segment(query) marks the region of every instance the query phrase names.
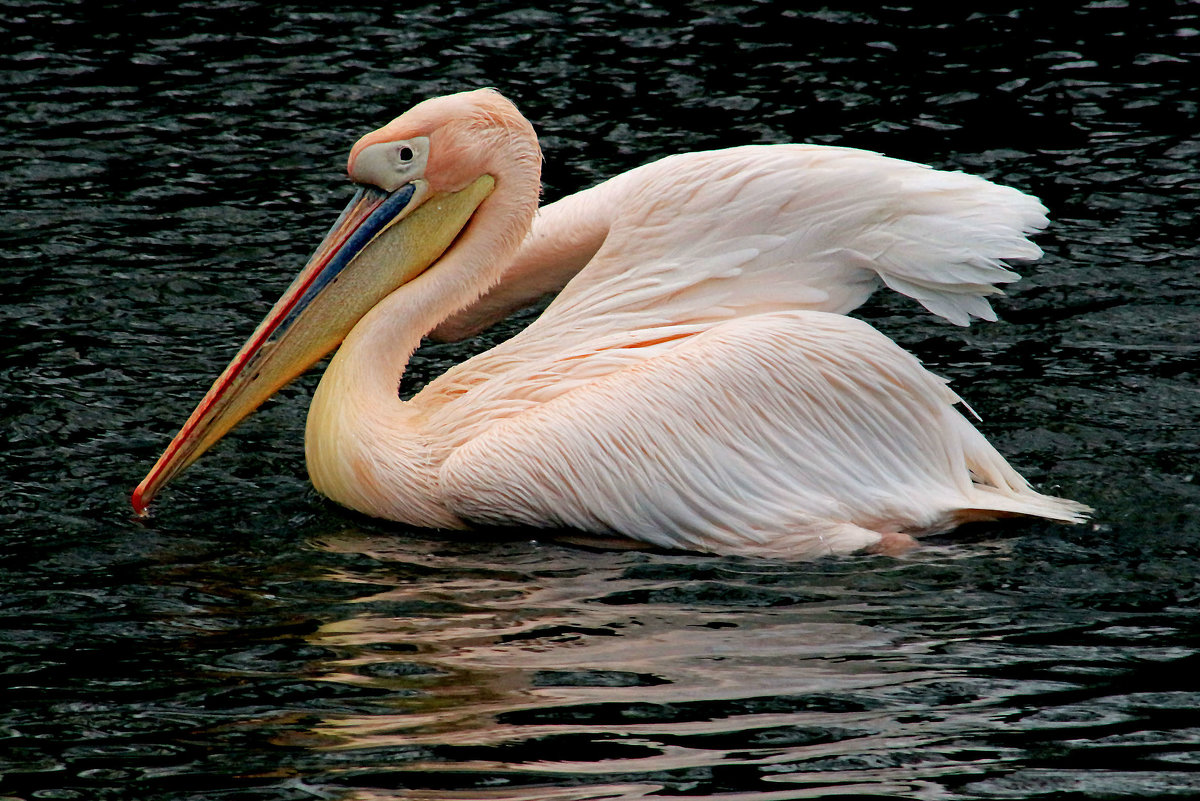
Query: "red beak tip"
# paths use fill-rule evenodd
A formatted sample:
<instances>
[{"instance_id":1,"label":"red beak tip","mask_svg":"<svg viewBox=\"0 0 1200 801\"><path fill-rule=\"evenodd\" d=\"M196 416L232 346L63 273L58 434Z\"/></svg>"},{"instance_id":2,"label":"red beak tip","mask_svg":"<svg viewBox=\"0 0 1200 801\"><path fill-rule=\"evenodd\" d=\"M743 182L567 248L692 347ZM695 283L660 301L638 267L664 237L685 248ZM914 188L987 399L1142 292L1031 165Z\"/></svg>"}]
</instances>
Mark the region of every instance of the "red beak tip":
<instances>
[{"instance_id":1,"label":"red beak tip","mask_svg":"<svg viewBox=\"0 0 1200 801\"><path fill-rule=\"evenodd\" d=\"M143 518L148 516L149 511L147 502L143 500L142 487L138 486L134 491L131 498L132 507L136 515Z\"/></svg>"}]
</instances>

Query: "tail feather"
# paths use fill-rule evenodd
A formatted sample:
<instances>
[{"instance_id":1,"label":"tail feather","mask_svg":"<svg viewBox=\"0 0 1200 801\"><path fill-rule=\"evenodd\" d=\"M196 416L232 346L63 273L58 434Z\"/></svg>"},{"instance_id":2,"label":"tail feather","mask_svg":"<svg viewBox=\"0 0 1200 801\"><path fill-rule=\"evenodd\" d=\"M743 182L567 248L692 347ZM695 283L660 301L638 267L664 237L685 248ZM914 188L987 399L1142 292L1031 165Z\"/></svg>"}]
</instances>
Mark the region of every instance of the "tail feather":
<instances>
[{"instance_id":1,"label":"tail feather","mask_svg":"<svg viewBox=\"0 0 1200 801\"><path fill-rule=\"evenodd\" d=\"M969 469L974 479L968 494L968 506L960 511L958 523L994 518L998 516L1028 516L1075 524L1084 522L1092 509L1086 505L1072 500L1050 496L1037 492L965 418L960 418L962 422L962 439Z\"/></svg>"}]
</instances>

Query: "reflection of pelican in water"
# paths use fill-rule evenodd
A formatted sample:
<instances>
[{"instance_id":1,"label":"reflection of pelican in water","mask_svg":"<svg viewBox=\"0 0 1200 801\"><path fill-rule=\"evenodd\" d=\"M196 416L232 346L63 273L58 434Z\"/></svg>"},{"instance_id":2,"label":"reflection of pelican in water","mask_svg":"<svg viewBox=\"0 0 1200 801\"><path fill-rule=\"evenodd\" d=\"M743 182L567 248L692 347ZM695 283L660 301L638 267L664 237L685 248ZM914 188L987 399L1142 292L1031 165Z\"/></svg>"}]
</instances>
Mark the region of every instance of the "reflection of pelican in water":
<instances>
[{"instance_id":1,"label":"reflection of pelican in water","mask_svg":"<svg viewBox=\"0 0 1200 801\"><path fill-rule=\"evenodd\" d=\"M427 101L355 144L348 165L359 191L310 262L220 378L133 496L138 510L166 483L276 390L343 341L314 397L307 428L307 460L315 487L336 501L369 514L421 526L460 528L475 524L551 526L625 535L657 545L723 552L793 555L884 546L969 521L1017 514L1077 522L1085 507L1036 493L955 409L956 396L899 347L863 323L840 315L864 302L879 279L954 322L995 317L983 296L1016 277L998 261L1040 254L1023 235L1045 224L1038 201L982 180L847 149L807 146L760 146L678 156L649 165L537 211L540 153L533 129L511 104L493 91L478 91ZM408 402L397 400L397 380L425 332L466 333L565 283L562 293L534 324L509 341L452 369Z\"/></svg>"},{"instance_id":2,"label":"reflection of pelican in water","mask_svg":"<svg viewBox=\"0 0 1200 801\"><path fill-rule=\"evenodd\" d=\"M328 577L363 595L325 608L326 621L304 638L327 657L305 665L310 677L366 692L332 691L307 732L292 742L310 745L333 764L353 799L599 799L661 797L664 783L685 797L707 797L734 782L747 799L828 797L820 788L884 797L935 796L938 775L969 776L1002 766L1005 752L987 739L992 732L1004 744L1019 710L1004 703L1036 691L1037 677L1011 682L994 675L990 658L979 675L955 644L969 646L996 625L967 593L967 608L934 609L932 595L910 594L912 563L849 562L833 576L827 566L713 561L687 554L594 553L582 572L576 550L516 541L496 546L451 544L436 538L401 538L352 532L321 537L315 548L355 558L313 562L339 565ZM925 550L920 565L951 571L965 554L994 561L1008 542ZM886 601L899 593L917 604L915 622ZM1002 660L1011 646L999 641L990 656Z\"/></svg>"}]
</instances>

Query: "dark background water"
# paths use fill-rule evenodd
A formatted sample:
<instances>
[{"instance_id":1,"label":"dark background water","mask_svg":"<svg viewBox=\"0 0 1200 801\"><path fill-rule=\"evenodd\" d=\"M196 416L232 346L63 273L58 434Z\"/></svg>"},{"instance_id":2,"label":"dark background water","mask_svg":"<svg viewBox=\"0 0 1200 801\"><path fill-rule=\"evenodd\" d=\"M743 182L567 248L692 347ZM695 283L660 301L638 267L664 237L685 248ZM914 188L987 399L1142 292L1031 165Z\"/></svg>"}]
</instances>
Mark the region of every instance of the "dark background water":
<instances>
[{"instance_id":1,"label":"dark background water","mask_svg":"<svg viewBox=\"0 0 1200 801\"><path fill-rule=\"evenodd\" d=\"M1135 798L1200 795L1200 508L1198 203L1200 199L1200 7L1195 3L1084 2L918 8L866 5L803 11L791 3L573 3L398 6L269 5L232 0L159 7L141 3L0 2L0 173L4 176L0 326L0 799L568 799L712 796L727 798ZM1001 321L961 330L936 321L908 300L881 295L860 313L948 378L984 417L983 431L1034 482L1097 507L1094 524L1072 528L1029 523L977 528L895 559L856 557L799 564L678 554L598 552L538 541L534 532L467 538L398 529L346 514L308 489L301 445L310 376L285 392L165 493L149 521L131 519L127 494L327 227L347 195L341 164L352 141L426 96L490 84L514 98L542 135L550 200L671 152L747 143L797 141L851 145L984 175L1042 196L1055 222L1039 240L1047 253L997 305ZM408 389L521 326L528 315L470 343L423 349L405 380Z\"/></svg>"}]
</instances>

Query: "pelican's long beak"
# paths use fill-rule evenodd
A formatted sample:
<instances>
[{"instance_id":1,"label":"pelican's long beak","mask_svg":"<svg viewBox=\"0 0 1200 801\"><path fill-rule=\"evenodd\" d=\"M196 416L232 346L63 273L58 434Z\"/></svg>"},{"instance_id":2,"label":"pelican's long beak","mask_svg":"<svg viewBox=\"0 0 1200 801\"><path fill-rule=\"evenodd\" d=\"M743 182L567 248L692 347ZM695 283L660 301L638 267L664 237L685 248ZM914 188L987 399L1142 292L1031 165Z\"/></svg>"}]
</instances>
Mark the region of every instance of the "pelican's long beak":
<instances>
[{"instance_id":1,"label":"pelican's long beak","mask_svg":"<svg viewBox=\"0 0 1200 801\"><path fill-rule=\"evenodd\" d=\"M362 185L302 271L213 385L141 484L133 491L132 502L136 513L143 514L158 491L276 391L335 349L362 316L392 291L421 274L439 259L493 188L493 178L485 175L458 192L434 193L421 178L390 192Z\"/></svg>"}]
</instances>

